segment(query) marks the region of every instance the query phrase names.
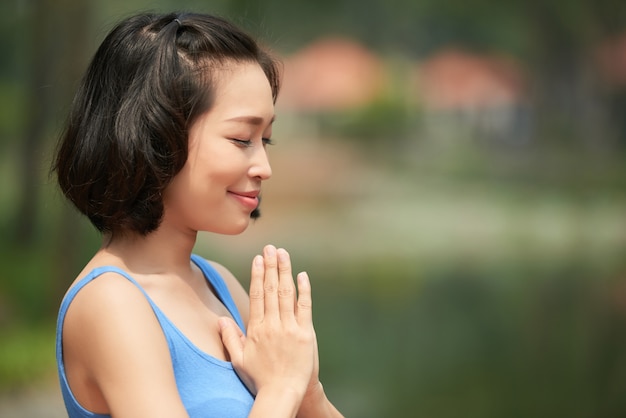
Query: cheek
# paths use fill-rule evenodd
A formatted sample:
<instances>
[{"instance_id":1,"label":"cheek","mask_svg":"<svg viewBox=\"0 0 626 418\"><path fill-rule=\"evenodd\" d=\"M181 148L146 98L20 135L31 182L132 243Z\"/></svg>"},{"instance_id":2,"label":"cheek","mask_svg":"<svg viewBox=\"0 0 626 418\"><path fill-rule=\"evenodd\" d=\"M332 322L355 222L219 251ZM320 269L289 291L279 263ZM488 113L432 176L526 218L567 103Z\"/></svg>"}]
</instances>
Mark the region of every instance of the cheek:
<instances>
[{"instance_id":1,"label":"cheek","mask_svg":"<svg viewBox=\"0 0 626 418\"><path fill-rule=\"evenodd\" d=\"M213 159L196 159L193 163L189 162L175 178L171 185L170 197L175 198L179 201L185 201L188 205L212 203L211 201L222 198L226 194L226 190L237 180L229 163L225 165L225 160L220 161Z\"/></svg>"},{"instance_id":2,"label":"cheek","mask_svg":"<svg viewBox=\"0 0 626 418\"><path fill-rule=\"evenodd\" d=\"M193 167L195 173L194 178L200 181L209 181L213 183L215 187L225 187L230 184L227 183L238 182L241 177L246 175L248 163L244 153L230 144L226 144L231 146L219 147L212 147L211 152L204 153L198 158Z\"/></svg>"},{"instance_id":3,"label":"cheek","mask_svg":"<svg viewBox=\"0 0 626 418\"><path fill-rule=\"evenodd\" d=\"M240 157L237 152L237 148L226 140L218 138L209 138L194 145L190 149L186 166L187 170L195 177L212 176L220 176L228 172L229 168L234 166Z\"/></svg>"},{"instance_id":4,"label":"cheek","mask_svg":"<svg viewBox=\"0 0 626 418\"><path fill-rule=\"evenodd\" d=\"M205 199L213 197L217 198L225 194L226 190L240 181L247 173L247 161L242 151L225 140L211 139L198 142L190 142L187 162L168 187L172 189L171 194L180 199L188 201L192 199Z\"/></svg>"}]
</instances>

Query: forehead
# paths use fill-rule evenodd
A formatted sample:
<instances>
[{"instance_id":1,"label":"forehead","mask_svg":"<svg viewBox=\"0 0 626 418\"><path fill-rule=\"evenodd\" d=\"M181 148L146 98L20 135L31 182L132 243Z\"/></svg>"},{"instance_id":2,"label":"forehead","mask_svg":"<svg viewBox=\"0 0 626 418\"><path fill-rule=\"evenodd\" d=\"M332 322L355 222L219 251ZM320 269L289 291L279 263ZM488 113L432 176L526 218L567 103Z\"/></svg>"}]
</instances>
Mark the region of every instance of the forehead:
<instances>
[{"instance_id":1,"label":"forehead","mask_svg":"<svg viewBox=\"0 0 626 418\"><path fill-rule=\"evenodd\" d=\"M245 115L257 117L269 122L274 117L274 106L271 87L268 78L258 63L230 63L218 71L215 80L215 99L210 113L219 118L230 118Z\"/></svg>"}]
</instances>

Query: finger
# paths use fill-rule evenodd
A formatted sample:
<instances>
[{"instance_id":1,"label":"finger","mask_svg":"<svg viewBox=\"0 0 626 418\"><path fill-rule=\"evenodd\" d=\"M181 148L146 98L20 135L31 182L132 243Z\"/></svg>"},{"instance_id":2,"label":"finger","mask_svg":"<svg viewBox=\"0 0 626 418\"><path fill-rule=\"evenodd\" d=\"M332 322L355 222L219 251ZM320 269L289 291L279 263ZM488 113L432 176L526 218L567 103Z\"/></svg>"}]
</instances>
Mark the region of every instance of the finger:
<instances>
[{"instance_id":1,"label":"finger","mask_svg":"<svg viewBox=\"0 0 626 418\"><path fill-rule=\"evenodd\" d=\"M260 322L263 320L265 307L264 306L264 261L262 255L256 255L253 260L251 270L251 277L249 294L250 304L250 316L249 321L251 322L255 321Z\"/></svg>"},{"instance_id":2,"label":"finger","mask_svg":"<svg viewBox=\"0 0 626 418\"><path fill-rule=\"evenodd\" d=\"M264 291L264 317L271 317L277 320L279 316L278 303L278 272L277 267L278 263L277 259L276 248L272 245L267 245L264 249L264 269L264 281L263 285Z\"/></svg>"},{"instance_id":3,"label":"finger","mask_svg":"<svg viewBox=\"0 0 626 418\"><path fill-rule=\"evenodd\" d=\"M291 264L289 255L287 251L281 248L277 250L279 283L278 286L278 298L281 320L294 319L295 303L294 296L296 292L292 274Z\"/></svg>"},{"instance_id":4,"label":"finger","mask_svg":"<svg viewBox=\"0 0 626 418\"><path fill-rule=\"evenodd\" d=\"M233 364L234 365L238 365L242 364L243 356L243 346L245 338L242 331L232 319L227 317L220 317L218 321L220 336Z\"/></svg>"},{"instance_id":5,"label":"finger","mask_svg":"<svg viewBox=\"0 0 626 418\"><path fill-rule=\"evenodd\" d=\"M302 326L309 324L312 324L312 298L310 281L307 272L302 272L297 275L298 290L297 307L296 318L298 323Z\"/></svg>"}]
</instances>

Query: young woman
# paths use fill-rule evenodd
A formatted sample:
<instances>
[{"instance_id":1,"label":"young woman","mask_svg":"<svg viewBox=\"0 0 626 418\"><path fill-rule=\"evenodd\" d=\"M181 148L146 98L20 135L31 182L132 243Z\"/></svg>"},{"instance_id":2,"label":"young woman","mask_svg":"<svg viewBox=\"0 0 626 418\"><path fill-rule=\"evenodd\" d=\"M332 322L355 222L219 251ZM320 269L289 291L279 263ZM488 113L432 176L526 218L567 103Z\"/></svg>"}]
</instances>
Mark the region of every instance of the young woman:
<instances>
[{"instance_id":1,"label":"young woman","mask_svg":"<svg viewBox=\"0 0 626 418\"><path fill-rule=\"evenodd\" d=\"M270 141L279 76L275 62L247 35L223 19L201 14L142 14L124 20L106 37L90 65L78 91L53 166L63 193L102 232L103 244L68 290L60 308L57 330L57 359L63 397L70 417L312 417L341 417L328 400L318 379L317 343L311 317L311 291L307 273L298 273L295 287L288 252L269 245L252 262L249 297L229 271L192 253L198 231L228 234L240 234L257 215L262 182L272 176L265 147Z\"/></svg>"}]
</instances>

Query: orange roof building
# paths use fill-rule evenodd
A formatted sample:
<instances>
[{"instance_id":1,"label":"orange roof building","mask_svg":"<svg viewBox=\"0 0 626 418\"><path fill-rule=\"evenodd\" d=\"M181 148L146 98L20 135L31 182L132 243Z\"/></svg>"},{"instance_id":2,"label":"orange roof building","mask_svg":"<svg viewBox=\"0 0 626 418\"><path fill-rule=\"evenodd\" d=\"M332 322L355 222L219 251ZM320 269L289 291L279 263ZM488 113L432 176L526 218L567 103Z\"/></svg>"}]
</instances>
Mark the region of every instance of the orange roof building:
<instances>
[{"instance_id":1,"label":"orange roof building","mask_svg":"<svg viewBox=\"0 0 626 418\"><path fill-rule=\"evenodd\" d=\"M379 95L385 84L385 72L383 63L377 56L358 43L343 38L326 38L313 43L284 60L284 71L281 90L277 105L282 107L304 111L337 110L360 106L369 103Z\"/></svg>"},{"instance_id":2,"label":"orange roof building","mask_svg":"<svg viewBox=\"0 0 626 418\"><path fill-rule=\"evenodd\" d=\"M447 49L440 52L418 65L416 71L416 94L422 105L428 109L437 110L466 108L467 109L493 107L518 103L523 96L524 85L520 70L509 61L492 57L484 57L453 49Z\"/></svg>"}]
</instances>

